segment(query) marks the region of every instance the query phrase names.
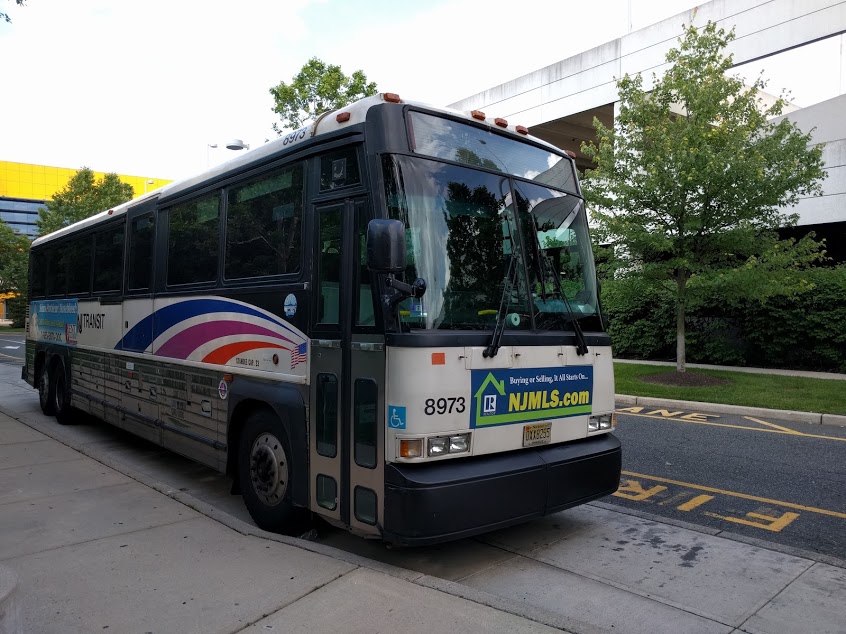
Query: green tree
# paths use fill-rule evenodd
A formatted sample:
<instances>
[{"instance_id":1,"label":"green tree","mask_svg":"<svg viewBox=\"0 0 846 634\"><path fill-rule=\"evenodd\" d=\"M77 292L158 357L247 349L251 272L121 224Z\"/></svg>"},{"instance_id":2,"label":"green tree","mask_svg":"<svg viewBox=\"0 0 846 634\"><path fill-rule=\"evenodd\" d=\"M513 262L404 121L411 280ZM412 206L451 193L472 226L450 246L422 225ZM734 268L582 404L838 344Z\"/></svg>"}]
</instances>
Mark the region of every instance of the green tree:
<instances>
[{"instance_id":1,"label":"green tree","mask_svg":"<svg viewBox=\"0 0 846 634\"><path fill-rule=\"evenodd\" d=\"M366 75L358 69L349 76L345 75L339 66L325 63L316 57L312 57L302 68L289 84L282 82L269 89L275 103L273 110L281 117L281 126L274 122L273 127L277 134L282 135L286 129L297 129L306 121L328 111L335 110L364 97L374 95L377 91L376 82L368 83Z\"/></svg>"},{"instance_id":2,"label":"green tree","mask_svg":"<svg viewBox=\"0 0 846 634\"><path fill-rule=\"evenodd\" d=\"M22 325L27 295L28 269L30 242L26 236L15 233L6 223L0 222L0 297L5 298L9 316L13 321L14 326Z\"/></svg>"},{"instance_id":3,"label":"green tree","mask_svg":"<svg viewBox=\"0 0 846 634\"><path fill-rule=\"evenodd\" d=\"M66 186L54 195L39 212L39 217L36 223L41 236L52 232L132 199L134 195L132 186L121 181L116 174L110 173L98 180L90 168L84 167L71 177Z\"/></svg>"},{"instance_id":4,"label":"green tree","mask_svg":"<svg viewBox=\"0 0 846 634\"><path fill-rule=\"evenodd\" d=\"M583 184L602 242L614 241L625 255L628 270L671 287L675 298L677 371L685 370L685 313L698 284L716 276L732 275L747 296L763 300L774 293L790 292L790 278L782 275L822 258L821 245L808 236L797 243L779 242L774 230L796 223L797 215L784 215L781 209L795 205L800 196L820 194L824 176L821 147L807 147L811 139L786 118L775 124L771 119L782 114L786 102L783 96L767 107L757 93L767 85L761 76L748 88L739 77L726 75L734 63L724 50L735 35L709 22L704 28L687 27L678 46L666 55L671 68L646 91L639 76L625 76L617 82L621 106L612 129L595 120L598 141L582 145L582 149L595 163L595 169L587 171Z\"/></svg>"},{"instance_id":5,"label":"green tree","mask_svg":"<svg viewBox=\"0 0 846 634\"><path fill-rule=\"evenodd\" d=\"M11 19L9 15L8 14L4 12L0 12L0 20L5 20L5 22L10 23ZM17 5L20 6L24 6L25 2L25 0L15 0Z\"/></svg>"}]
</instances>

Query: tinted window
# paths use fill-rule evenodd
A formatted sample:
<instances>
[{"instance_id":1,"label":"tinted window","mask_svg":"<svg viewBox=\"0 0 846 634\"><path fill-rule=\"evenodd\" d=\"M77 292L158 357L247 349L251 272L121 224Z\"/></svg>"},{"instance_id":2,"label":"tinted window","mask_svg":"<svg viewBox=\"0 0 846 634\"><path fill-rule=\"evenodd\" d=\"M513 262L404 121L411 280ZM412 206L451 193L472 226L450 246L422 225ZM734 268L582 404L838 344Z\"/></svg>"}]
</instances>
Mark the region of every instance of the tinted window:
<instances>
[{"instance_id":1,"label":"tinted window","mask_svg":"<svg viewBox=\"0 0 846 634\"><path fill-rule=\"evenodd\" d=\"M151 288L153 247L155 226L153 214L146 214L133 220L130 229L130 239L128 265L128 290L142 290Z\"/></svg>"},{"instance_id":2,"label":"tinted window","mask_svg":"<svg viewBox=\"0 0 846 634\"><path fill-rule=\"evenodd\" d=\"M124 230L123 225L115 228L100 232L95 235L94 278L94 292L120 291L123 272Z\"/></svg>"},{"instance_id":3,"label":"tinted window","mask_svg":"<svg viewBox=\"0 0 846 634\"><path fill-rule=\"evenodd\" d=\"M46 290L47 252L43 250L31 253L32 263L31 288L31 293L33 297L43 296Z\"/></svg>"},{"instance_id":4,"label":"tinted window","mask_svg":"<svg viewBox=\"0 0 846 634\"><path fill-rule=\"evenodd\" d=\"M359 184L360 178L356 147L348 147L321 156L320 179L320 190L324 191Z\"/></svg>"},{"instance_id":5,"label":"tinted window","mask_svg":"<svg viewBox=\"0 0 846 634\"><path fill-rule=\"evenodd\" d=\"M91 235L82 238L78 238L68 244L65 253L65 258L67 262L67 294L79 294L88 293L90 289L91 257Z\"/></svg>"},{"instance_id":6,"label":"tinted window","mask_svg":"<svg viewBox=\"0 0 846 634\"><path fill-rule=\"evenodd\" d=\"M302 252L301 225L303 213L303 168L301 164L260 178L247 184L231 188L228 193L226 241L225 278L230 279L246 278L294 273L299 272Z\"/></svg>"},{"instance_id":7,"label":"tinted window","mask_svg":"<svg viewBox=\"0 0 846 634\"><path fill-rule=\"evenodd\" d=\"M357 260L358 264L357 278L358 298L358 308L356 320L356 325L369 326L375 325L373 294L371 287L371 273L367 265L366 237L368 220L366 210L363 205L356 205L357 222L359 227Z\"/></svg>"},{"instance_id":8,"label":"tinted window","mask_svg":"<svg viewBox=\"0 0 846 634\"><path fill-rule=\"evenodd\" d=\"M316 446L317 452L321 455L335 458L337 451L337 423L338 389L337 377L333 374L319 373L317 377L317 399Z\"/></svg>"},{"instance_id":9,"label":"tinted window","mask_svg":"<svg viewBox=\"0 0 846 634\"><path fill-rule=\"evenodd\" d=\"M551 149L541 148L511 137L495 133L483 128L417 112L411 112L408 119L412 129L413 146L416 152L426 155L503 172L578 194L573 162Z\"/></svg>"},{"instance_id":10,"label":"tinted window","mask_svg":"<svg viewBox=\"0 0 846 634\"><path fill-rule=\"evenodd\" d=\"M47 296L64 295L66 286L66 274L67 268L65 258L65 246L61 245L56 247L51 248L48 252L49 266L48 264L49 272L47 280Z\"/></svg>"},{"instance_id":11,"label":"tinted window","mask_svg":"<svg viewBox=\"0 0 846 634\"><path fill-rule=\"evenodd\" d=\"M318 270L320 290L318 312L318 324L338 324L340 311L340 279L341 257L341 207L334 207L321 211L319 220L320 228Z\"/></svg>"},{"instance_id":12,"label":"tinted window","mask_svg":"<svg viewBox=\"0 0 846 634\"><path fill-rule=\"evenodd\" d=\"M212 281L217 278L217 268L219 244L219 228L220 196L216 193L172 207L169 211L169 227L167 281L168 285L176 285Z\"/></svg>"},{"instance_id":13,"label":"tinted window","mask_svg":"<svg viewBox=\"0 0 846 634\"><path fill-rule=\"evenodd\" d=\"M376 466L377 433L377 405L378 389L376 383L370 379L356 379L354 386L354 457L357 465L372 468Z\"/></svg>"}]
</instances>

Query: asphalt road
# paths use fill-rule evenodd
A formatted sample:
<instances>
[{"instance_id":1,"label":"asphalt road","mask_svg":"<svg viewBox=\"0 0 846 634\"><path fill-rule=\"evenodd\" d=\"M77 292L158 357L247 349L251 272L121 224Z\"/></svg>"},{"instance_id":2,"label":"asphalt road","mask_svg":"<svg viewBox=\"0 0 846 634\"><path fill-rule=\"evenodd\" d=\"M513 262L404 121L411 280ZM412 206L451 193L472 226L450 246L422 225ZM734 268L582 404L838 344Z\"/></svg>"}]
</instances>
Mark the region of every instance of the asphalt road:
<instances>
[{"instance_id":1,"label":"asphalt road","mask_svg":"<svg viewBox=\"0 0 846 634\"><path fill-rule=\"evenodd\" d=\"M0 331L0 363L18 365L22 365L24 359L25 349L24 334L7 334Z\"/></svg>"},{"instance_id":2,"label":"asphalt road","mask_svg":"<svg viewBox=\"0 0 846 634\"><path fill-rule=\"evenodd\" d=\"M652 408L619 408L617 434L624 445L621 490L607 500L613 504L733 533L846 559L846 428L783 422L778 420Z\"/></svg>"}]
</instances>

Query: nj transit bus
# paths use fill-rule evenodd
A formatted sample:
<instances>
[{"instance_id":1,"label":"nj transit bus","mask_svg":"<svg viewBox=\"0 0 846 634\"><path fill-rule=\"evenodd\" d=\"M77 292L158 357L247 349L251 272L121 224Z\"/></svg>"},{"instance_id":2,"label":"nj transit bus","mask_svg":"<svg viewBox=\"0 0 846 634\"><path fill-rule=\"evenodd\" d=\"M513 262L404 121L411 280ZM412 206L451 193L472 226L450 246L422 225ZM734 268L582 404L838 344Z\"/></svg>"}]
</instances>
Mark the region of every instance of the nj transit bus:
<instances>
[{"instance_id":1,"label":"nj transit bus","mask_svg":"<svg viewBox=\"0 0 846 634\"><path fill-rule=\"evenodd\" d=\"M621 446L614 434L614 385L610 338L603 330L585 208L572 157L501 119L428 107L386 92L355 103L195 177L175 183L33 241L24 379L38 390L42 410L66 424L85 412L229 475L258 526L271 531L290 531L308 511L360 535L405 545L420 545L469 536L548 514L610 494L620 484Z\"/></svg>"}]
</instances>

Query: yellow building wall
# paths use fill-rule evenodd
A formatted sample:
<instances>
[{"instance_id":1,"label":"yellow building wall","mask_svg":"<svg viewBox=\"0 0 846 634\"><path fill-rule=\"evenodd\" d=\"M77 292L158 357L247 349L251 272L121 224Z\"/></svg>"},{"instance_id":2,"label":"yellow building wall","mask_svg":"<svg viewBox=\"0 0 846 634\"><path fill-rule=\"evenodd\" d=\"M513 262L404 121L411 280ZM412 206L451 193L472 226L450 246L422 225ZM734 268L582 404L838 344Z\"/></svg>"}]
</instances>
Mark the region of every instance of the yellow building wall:
<instances>
[{"instance_id":1,"label":"yellow building wall","mask_svg":"<svg viewBox=\"0 0 846 634\"><path fill-rule=\"evenodd\" d=\"M5 161L0 161L0 196L4 197L37 200L50 200L55 193L64 188L72 176L79 170L67 168L37 165ZM135 197L139 196L172 182L171 180L151 177L117 174L121 181L130 184L133 188ZM100 180L106 174L102 172L94 172L95 179Z\"/></svg>"}]
</instances>

